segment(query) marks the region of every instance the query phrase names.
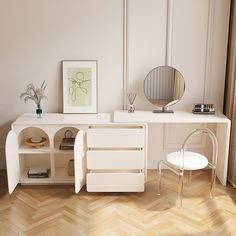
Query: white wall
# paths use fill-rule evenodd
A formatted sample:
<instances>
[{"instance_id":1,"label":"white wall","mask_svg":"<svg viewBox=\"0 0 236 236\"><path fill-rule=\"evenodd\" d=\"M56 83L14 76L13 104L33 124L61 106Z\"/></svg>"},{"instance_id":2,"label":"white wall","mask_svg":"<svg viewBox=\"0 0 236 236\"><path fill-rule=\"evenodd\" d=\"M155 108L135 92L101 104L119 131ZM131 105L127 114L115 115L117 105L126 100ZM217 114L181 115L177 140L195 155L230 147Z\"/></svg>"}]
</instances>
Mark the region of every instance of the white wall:
<instances>
[{"instance_id":1,"label":"white wall","mask_svg":"<svg viewBox=\"0 0 236 236\"><path fill-rule=\"evenodd\" d=\"M44 112L62 112L62 83L61 60L98 60L98 92L99 112L110 112L123 107L123 79L123 0L0 0L0 70L1 74L0 99L0 149L2 153L6 135L13 120L22 113L35 111L35 105L31 103L24 104L19 98L19 94L24 91L26 85L31 82L38 86L45 79L48 85L46 91L48 98L42 105ZM186 92L181 102L173 107L173 109L186 109L191 110L193 103L205 101L214 103L217 109L222 111L227 37L227 31L229 12L229 0L170 0L173 12L171 55L171 64L182 72L186 82ZM167 0L127 0L128 8L127 31L128 41L127 46L128 62L127 91L135 91L138 95L135 105L137 109L150 110L155 108L143 97L142 84L146 75L152 68L165 63ZM150 144L150 162L155 164L157 150L154 142ZM150 137L154 137L160 127L152 127ZM0 167L4 165L0 160Z\"/></svg>"}]
</instances>

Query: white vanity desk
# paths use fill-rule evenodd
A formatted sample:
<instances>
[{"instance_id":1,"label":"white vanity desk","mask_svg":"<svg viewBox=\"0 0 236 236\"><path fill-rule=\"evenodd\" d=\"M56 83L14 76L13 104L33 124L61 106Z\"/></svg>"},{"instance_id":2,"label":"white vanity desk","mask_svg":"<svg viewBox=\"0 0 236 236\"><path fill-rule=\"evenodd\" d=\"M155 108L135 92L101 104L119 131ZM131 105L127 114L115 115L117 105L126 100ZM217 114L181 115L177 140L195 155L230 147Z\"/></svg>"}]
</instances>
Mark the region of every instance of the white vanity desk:
<instances>
[{"instance_id":1,"label":"white vanity desk","mask_svg":"<svg viewBox=\"0 0 236 236\"><path fill-rule=\"evenodd\" d=\"M25 184L74 184L77 194L86 182L88 192L143 192L144 188L147 171L147 148L148 140L146 123L172 124L189 124L200 123L209 125L214 123L214 128L219 144L219 152L217 170L217 176L223 185L226 185L229 141L230 131L230 120L221 114L211 115L194 115L189 112L179 112L177 111L173 114L154 114L149 111L135 111L135 113L129 113L126 111L115 111L114 114L109 113L89 114L76 115L58 114L54 113L48 114L43 114L43 119L37 119L34 114L25 114L21 116L13 123L6 141L6 156L8 179L8 184L10 194L14 190L18 183ZM59 146L64 134L67 129L71 130L75 137L74 151L66 150L60 150ZM50 171L50 176L47 178L27 178L27 172L30 167L40 167L45 165ZM26 145L25 141L34 136L44 137L47 141L45 145L40 148L31 148ZM70 159L74 159L75 177L67 175L67 164Z\"/></svg>"},{"instance_id":2,"label":"white vanity desk","mask_svg":"<svg viewBox=\"0 0 236 236\"><path fill-rule=\"evenodd\" d=\"M231 123L229 119L221 113L216 112L216 114L214 115L192 114L191 112L183 111L174 111L174 114L170 114L166 113L162 114L155 114L150 111L135 111L135 113L129 113L126 111L116 111L115 110L113 120L118 123L125 122L130 123L134 122L136 123L140 122L144 123L157 123L166 124L170 123L183 124L192 124L196 123L209 124L216 124L216 130L215 134L217 138L219 146L218 158L217 169L217 176L220 181L222 185L226 185L227 179L228 152L229 150L230 128Z\"/></svg>"}]
</instances>

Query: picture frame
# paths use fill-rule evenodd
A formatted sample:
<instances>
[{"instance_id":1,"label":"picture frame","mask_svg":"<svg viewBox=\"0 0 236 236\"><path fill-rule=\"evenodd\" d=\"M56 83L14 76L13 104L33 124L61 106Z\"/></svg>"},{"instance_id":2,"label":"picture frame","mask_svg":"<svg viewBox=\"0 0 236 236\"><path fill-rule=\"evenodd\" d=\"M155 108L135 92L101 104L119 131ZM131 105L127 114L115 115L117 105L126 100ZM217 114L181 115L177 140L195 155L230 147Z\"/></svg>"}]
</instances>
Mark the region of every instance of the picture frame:
<instances>
[{"instance_id":1,"label":"picture frame","mask_svg":"<svg viewBox=\"0 0 236 236\"><path fill-rule=\"evenodd\" d=\"M63 79L63 113L97 113L97 60L77 60L75 61L71 60L62 61Z\"/></svg>"}]
</instances>

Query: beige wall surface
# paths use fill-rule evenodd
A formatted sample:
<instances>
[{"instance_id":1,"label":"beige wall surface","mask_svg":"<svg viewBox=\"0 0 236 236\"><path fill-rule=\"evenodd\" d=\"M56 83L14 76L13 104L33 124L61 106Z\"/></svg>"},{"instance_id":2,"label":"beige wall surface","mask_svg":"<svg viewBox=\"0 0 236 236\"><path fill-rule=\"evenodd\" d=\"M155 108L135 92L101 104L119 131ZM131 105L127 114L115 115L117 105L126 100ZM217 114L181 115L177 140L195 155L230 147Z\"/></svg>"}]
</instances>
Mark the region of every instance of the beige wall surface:
<instances>
[{"instance_id":1,"label":"beige wall surface","mask_svg":"<svg viewBox=\"0 0 236 236\"><path fill-rule=\"evenodd\" d=\"M20 93L24 91L27 84L32 83L39 86L45 79L47 83L46 94L49 100L42 102L43 112L62 112L62 100L63 102L61 60L98 60L98 112L110 112L123 108L124 93L130 91L138 93L135 105L137 109L150 110L156 108L145 99L143 92L143 80L150 70L165 63L166 48L168 44L170 57L169 62L183 74L186 82L186 92L181 102L175 105L172 109L186 109L190 111L193 103L202 102L213 102L218 110L222 110L223 98L228 24L230 0L114 0L0 0L0 93L0 155L4 153L4 146L6 135L10 128L11 122L24 112L35 113L35 105L31 102L25 103L19 99ZM123 22L124 5L125 1L127 5L127 42L126 46L127 58L127 79L124 87L123 68L124 38ZM150 141L150 165L156 166L156 144ZM169 31L170 35L169 41L166 40L167 20L167 8L169 2L171 18ZM159 132L160 126L152 127L149 136L153 137ZM0 161L0 168L4 165L4 161Z\"/></svg>"},{"instance_id":2,"label":"beige wall surface","mask_svg":"<svg viewBox=\"0 0 236 236\"><path fill-rule=\"evenodd\" d=\"M5 136L10 127L10 123L19 115L26 112L35 112L36 107L31 101L25 104L19 98L20 93L24 91L27 84L31 82L39 87L45 79L47 83L46 94L49 100L42 102L43 112L62 112L62 100L63 102L61 63L62 60L98 60L98 90L99 112L106 112L115 109L121 109L123 104L122 98L123 88L123 2L118 0L20 0L0 0L0 69L1 73L0 100L0 143L4 143Z\"/></svg>"}]
</instances>

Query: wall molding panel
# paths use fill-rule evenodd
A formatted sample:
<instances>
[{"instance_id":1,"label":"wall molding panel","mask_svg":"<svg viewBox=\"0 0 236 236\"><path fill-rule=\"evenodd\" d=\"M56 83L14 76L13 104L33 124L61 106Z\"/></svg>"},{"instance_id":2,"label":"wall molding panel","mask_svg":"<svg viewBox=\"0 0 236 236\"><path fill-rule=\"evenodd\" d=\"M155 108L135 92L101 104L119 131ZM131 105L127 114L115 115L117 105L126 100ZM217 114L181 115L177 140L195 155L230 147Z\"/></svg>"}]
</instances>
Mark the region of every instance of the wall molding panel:
<instances>
[{"instance_id":1,"label":"wall molding panel","mask_svg":"<svg viewBox=\"0 0 236 236\"><path fill-rule=\"evenodd\" d=\"M173 12L174 6L174 1L172 0L167 0L167 7L166 18L167 16L166 23L166 50L165 61L165 65L171 66L172 64L172 49L173 43L172 45L173 35L173 18L174 10Z\"/></svg>"},{"instance_id":2,"label":"wall molding panel","mask_svg":"<svg viewBox=\"0 0 236 236\"><path fill-rule=\"evenodd\" d=\"M143 95L142 86L142 82L149 71L142 72L141 70L133 76L133 72L136 68L136 65L133 65L134 59L132 54L135 46L133 41L136 40L134 33L138 30L134 29L137 26L133 24L135 15L133 13L134 9L137 7L132 0L123 0L123 109L127 109L127 92L132 91L137 93L136 106L139 109L144 109L152 110L153 106L148 103ZM217 16L217 0L208 0L207 2L203 1L198 1L193 3L197 6L199 11L204 6L206 17L206 34L201 36L202 40L200 41L206 42L198 47L204 47L204 53L200 59L202 66L202 74L198 79L202 87L199 91L200 95L196 102L210 103L214 103L214 99L211 98L212 86L215 83L212 69L214 65L214 52L213 54L215 37L214 36L215 20ZM173 52L173 46L174 48L173 41L175 38L173 34L179 31L173 29L180 26L175 23L176 17L179 18L179 11L176 15L176 6L178 9L178 4L184 4L192 1L182 1L167 0L158 2L165 2L165 24L164 23L165 32L163 36L165 37L165 54L163 54L163 63L157 60L154 63L150 63L150 68L160 65L168 65L176 67L184 75L186 74L182 64ZM174 106L178 109L189 109L189 102L182 100L181 105L178 104ZM160 48L161 47L160 43L152 41L152 45ZM152 22L153 25L158 24L158 19ZM141 96L142 102L137 98ZM191 104L196 103L194 99ZM145 1L140 1L143 5ZM152 7L157 7L154 3ZM156 34L155 27L153 33ZM194 44L194 48L199 46ZM194 31L190 30L190 34ZM188 72L186 77L189 77ZM140 28L142 31L142 24ZM181 28L179 33L181 35ZM151 38L149 34L148 39ZM139 49L137 46L137 52ZM158 25L157 26L156 30L158 29ZM156 65L152 67L153 64ZM199 89L195 87L194 89ZM188 97L188 101L190 101Z\"/></svg>"},{"instance_id":3,"label":"wall molding panel","mask_svg":"<svg viewBox=\"0 0 236 236\"><path fill-rule=\"evenodd\" d=\"M206 40L206 47L205 64L204 83L203 99L203 103L208 103L210 97L211 89L212 78L211 73L212 73L211 69L212 62L211 64L212 56L213 42L214 22L215 4L215 0L209 0L208 15L207 35Z\"/></svg>"},{"instance_id":4,"label":"wall molding panel","mask_svg":"<svg viewBox=\"0 0 236 236\"><path fill-rule=\"evenodd\" d=\"M123 109L127 109L127 92L131 89L129 83L129 26L128 28L129 22L128 23L129 16L129 8L131 7L129 3L129 0L123 0ZM173 13L174 1L172 0L167 0L166 9L166 23L165 30L166 30L165 34L166 39L165 40L165 65L172 65L172 42L173 36L172 38L173 32Z\"/></svg>"},{"instance_id":5,"label":"wall molding panel","mask_svg":"<svg viewBox=\"0 0 236 236\"><path fill-rule=\"evenodd\" d=\"M128 22L127 24L128 18L128 0L123 0L123 109L125 110L127 107L127 94L128 76Z\"/></svg>"}]
</instances>

